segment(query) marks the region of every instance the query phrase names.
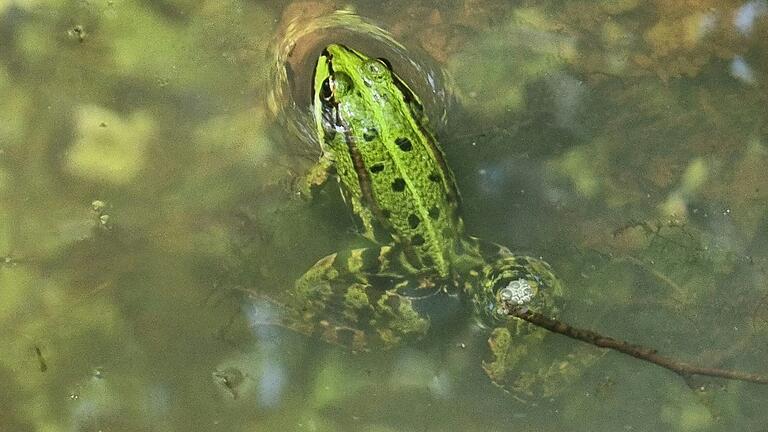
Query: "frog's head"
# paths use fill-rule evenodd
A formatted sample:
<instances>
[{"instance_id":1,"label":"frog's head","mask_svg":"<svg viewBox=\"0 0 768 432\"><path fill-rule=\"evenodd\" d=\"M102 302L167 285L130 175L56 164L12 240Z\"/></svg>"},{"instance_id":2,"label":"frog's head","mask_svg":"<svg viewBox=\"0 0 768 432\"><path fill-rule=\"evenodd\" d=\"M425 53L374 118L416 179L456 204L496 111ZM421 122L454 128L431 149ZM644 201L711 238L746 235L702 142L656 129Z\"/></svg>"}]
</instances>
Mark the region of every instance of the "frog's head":
<instances>
[{"instance_id":1,"label":"frog's head","mask_svg":"<svg viewBox=\"0 0 768 432\"><path fill-rule=\"evenodd\" d=\"M489 327L496 327L503 326L508 327L517 334L522 333L530 325L508 315L509 307L519 305L550 315L557 315L556 299L562 294L561 284L552 271L550 265L543 260L531 257L509 255L501 257L484 267L481 277L481 286L476 295L475 301L482 322Z\"/></svg>"},{"instance_id":2,"label":"frog's head","mask_svg":"<svg viewBox=\"0 0 768 432\"><path fill-rule=\"evenodd\" d=\"M386 109L399 111L421 117L423 113L423 108L418 98L408 86L393 72L391 64L385 59L370 57L356 50L340 44L329 44L320 54L314 71L312 100L316 123L321 127L325 121L325 127L335 126L333 117L338 113L349 112L374 112Z\"/></svg>"},{"instance_id":3,"label":"frog's head","mask_svg":"<svg viewBox=\"0 0 768 432\"><path fill-rule=\"evenodd\" d=\"M352 93L360 93L364 96L374 96L391 92L405 92L407 97L413 97L413 93L392 70L391 64L384 58L372 58L356 50L340 44L330 44L322 51L318 59L314 73L314 101L333 100L337 101Z\"/></svg>"}]
</instances>

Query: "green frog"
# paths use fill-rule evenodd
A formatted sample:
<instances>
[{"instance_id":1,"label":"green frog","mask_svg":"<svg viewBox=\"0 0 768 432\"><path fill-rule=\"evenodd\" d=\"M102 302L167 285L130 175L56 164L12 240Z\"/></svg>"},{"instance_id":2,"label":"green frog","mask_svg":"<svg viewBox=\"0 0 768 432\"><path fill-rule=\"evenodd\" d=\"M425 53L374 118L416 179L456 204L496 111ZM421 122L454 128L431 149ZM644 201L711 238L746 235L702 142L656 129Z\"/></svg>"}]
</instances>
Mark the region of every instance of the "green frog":
<instances>
[{"instance_id":1,"label":"green frog","mask_svg":"<svg viewBox=\"0 0 768 432\"><path fill-rule=\"evenodd\" d=\"M434 136L418 95L395 73L388 60L370 57L359 51L336 43L323 48L314 70L312 100L314 123L323 155L312 169L300 188L305 195L335 174L339 181L345 201L359 221L362 235L370 241L370 247L337 252L322 258L299 279L289 296L287 326L357 351L391 348L406 342L422 339L435 330L468 319L491 335L487 345L492 357L482 365L493 381L507 388L530 387L531 375L546 378L552 370L562 370L568 367L544 365L523 376L514 372L519 356L527 350L526 343L543 338L547 332L506 314L501 300L527 305L552 315L557 314L556 300L562 288L547 262L533 257L514 255L505 247L467 235L461 215L461 200L454 176Z\"/></svg>"}]
</instances>

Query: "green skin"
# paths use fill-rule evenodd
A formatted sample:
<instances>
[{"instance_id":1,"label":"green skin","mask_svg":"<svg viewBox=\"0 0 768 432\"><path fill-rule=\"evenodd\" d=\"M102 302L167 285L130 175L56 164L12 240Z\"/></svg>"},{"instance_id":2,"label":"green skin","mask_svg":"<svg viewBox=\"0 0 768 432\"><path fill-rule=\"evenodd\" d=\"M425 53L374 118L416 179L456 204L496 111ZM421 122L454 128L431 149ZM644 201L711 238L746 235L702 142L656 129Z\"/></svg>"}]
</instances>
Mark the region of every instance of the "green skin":
<instances>
[{"instance_id":1,"label":"green skin","mask_svg":"<svg viewBox=\"0 0 768 432\"><path fill-rule=\"evenodd\" d=\"M482 365L495 383L511 387L522 387L519 381L532 379L520 375L510 378L508 371L516 365L519 348L508 342L514 337L540 339L545 332L502 313L499 291L513 281L526 281L534 294L529 306L552 313L558 312L553 303L562 289L547 263L538 259L513 255L507 248L466 235L460 213L460 199L453 175L428 125L419 99L384 60L374 59L342 45L332 44L321 52L313 77L313 113L322 154L320 161L310 172L302 188L302 193L309 194L312 187L323 184L335 170L346 201L360 221L363 236L375 243L371 247L332 254L320 260L299 279L289 297L285 325L304 333L318 335L327 341L361 351L392 346L425 337L437 319L425 311L427 303L447 300L470 308L469 316L482 327L492 329L489 344L491 359ZM534 372L535 376L544 375L542 369Z\"/></svg>"}]
</instances>

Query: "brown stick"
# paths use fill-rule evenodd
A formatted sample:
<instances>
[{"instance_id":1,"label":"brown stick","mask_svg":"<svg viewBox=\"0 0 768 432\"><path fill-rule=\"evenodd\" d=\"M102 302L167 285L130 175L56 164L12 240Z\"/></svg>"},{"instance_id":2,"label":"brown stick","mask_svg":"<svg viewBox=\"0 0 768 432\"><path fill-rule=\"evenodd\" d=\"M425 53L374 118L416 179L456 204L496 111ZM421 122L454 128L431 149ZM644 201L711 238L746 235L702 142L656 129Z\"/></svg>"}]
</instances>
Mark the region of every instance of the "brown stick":
<instances>
[{"instance_id":1,"label":"brown stick","mask_svg":"<svg viewBox=\"0 0 768 432\"><path fill-rule=\"evenodd\" d=\"M639 359L650 362L675 372L686 380L693 375L699 375L717 377L727 379L745 381L760 384L768 384L768 376L748 373L740 371L715 368L700 367L659 355L656 350L601 335L593 331L574 327L531 310L524 306L514 305L507 305L507 314L524 320L530 323L556 333L600 347L614 350Z\"/></svg>"}]
</instances>

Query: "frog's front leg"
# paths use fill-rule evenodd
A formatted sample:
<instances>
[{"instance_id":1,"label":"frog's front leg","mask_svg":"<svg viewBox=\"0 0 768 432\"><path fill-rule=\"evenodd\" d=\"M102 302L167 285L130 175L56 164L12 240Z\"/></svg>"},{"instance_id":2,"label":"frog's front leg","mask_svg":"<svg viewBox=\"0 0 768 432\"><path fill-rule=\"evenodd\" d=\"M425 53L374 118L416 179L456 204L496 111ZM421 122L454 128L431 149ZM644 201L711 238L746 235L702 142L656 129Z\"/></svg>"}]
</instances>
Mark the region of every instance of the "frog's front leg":
<instances>
[{"instance_id":1,"label":"frog's front leg","mask_svg":"<svg viewBox=\"0 0 768 432\"><path fill-rule=\"evenodd\" d=\"M346 188L342 188L342 196L354 215L358 215L356 222L364 237L375 242L385 242L391 239L388 235L384 234L369 206L363 204L362 193L359 186ZM349 177L357 174L343 171L336 174L336 162L331 152L324 152L318 162L303 176L299 178L296 190L297 195L303 199L308 200L312 199L312 190L325 184L332 175L337 174L342 178L342 182L349 185L353 183L353 179L343 180L345 176Z\"/></svg>"},{"instance_id":2,"label":"frog's front leg","mask_svg":"<svg viewBox=\"0 0 768 432\"><path fill-rule=\"evenodd\" d=\"M412 298L403 293L418 287L419 281L417 277L408 277L402 263L404 259L398 249L391 246L353 249L346 253L334 253L320 260L299 279L290 295L286 326L305 334L318 335L330 343L346 346L354 350L363 351L376 347L389 348L396 345L405 339L415 339L425 335L429 327L429 319L416 312Z\"/></svg>"},{"instance_id":3,"label":"frog's front leg","mask_svg":"<svg viewBox=\"0 0 768 432\"><path fill-rule=\"evenodd\" d=\"M330 153L323 153L317 163L313 165L305 175L299 177L295 187L297 195L302 198L308 200L312 198L312 190L325 184L334 172L335 163Z\"/></svg>"}]
</instances>

